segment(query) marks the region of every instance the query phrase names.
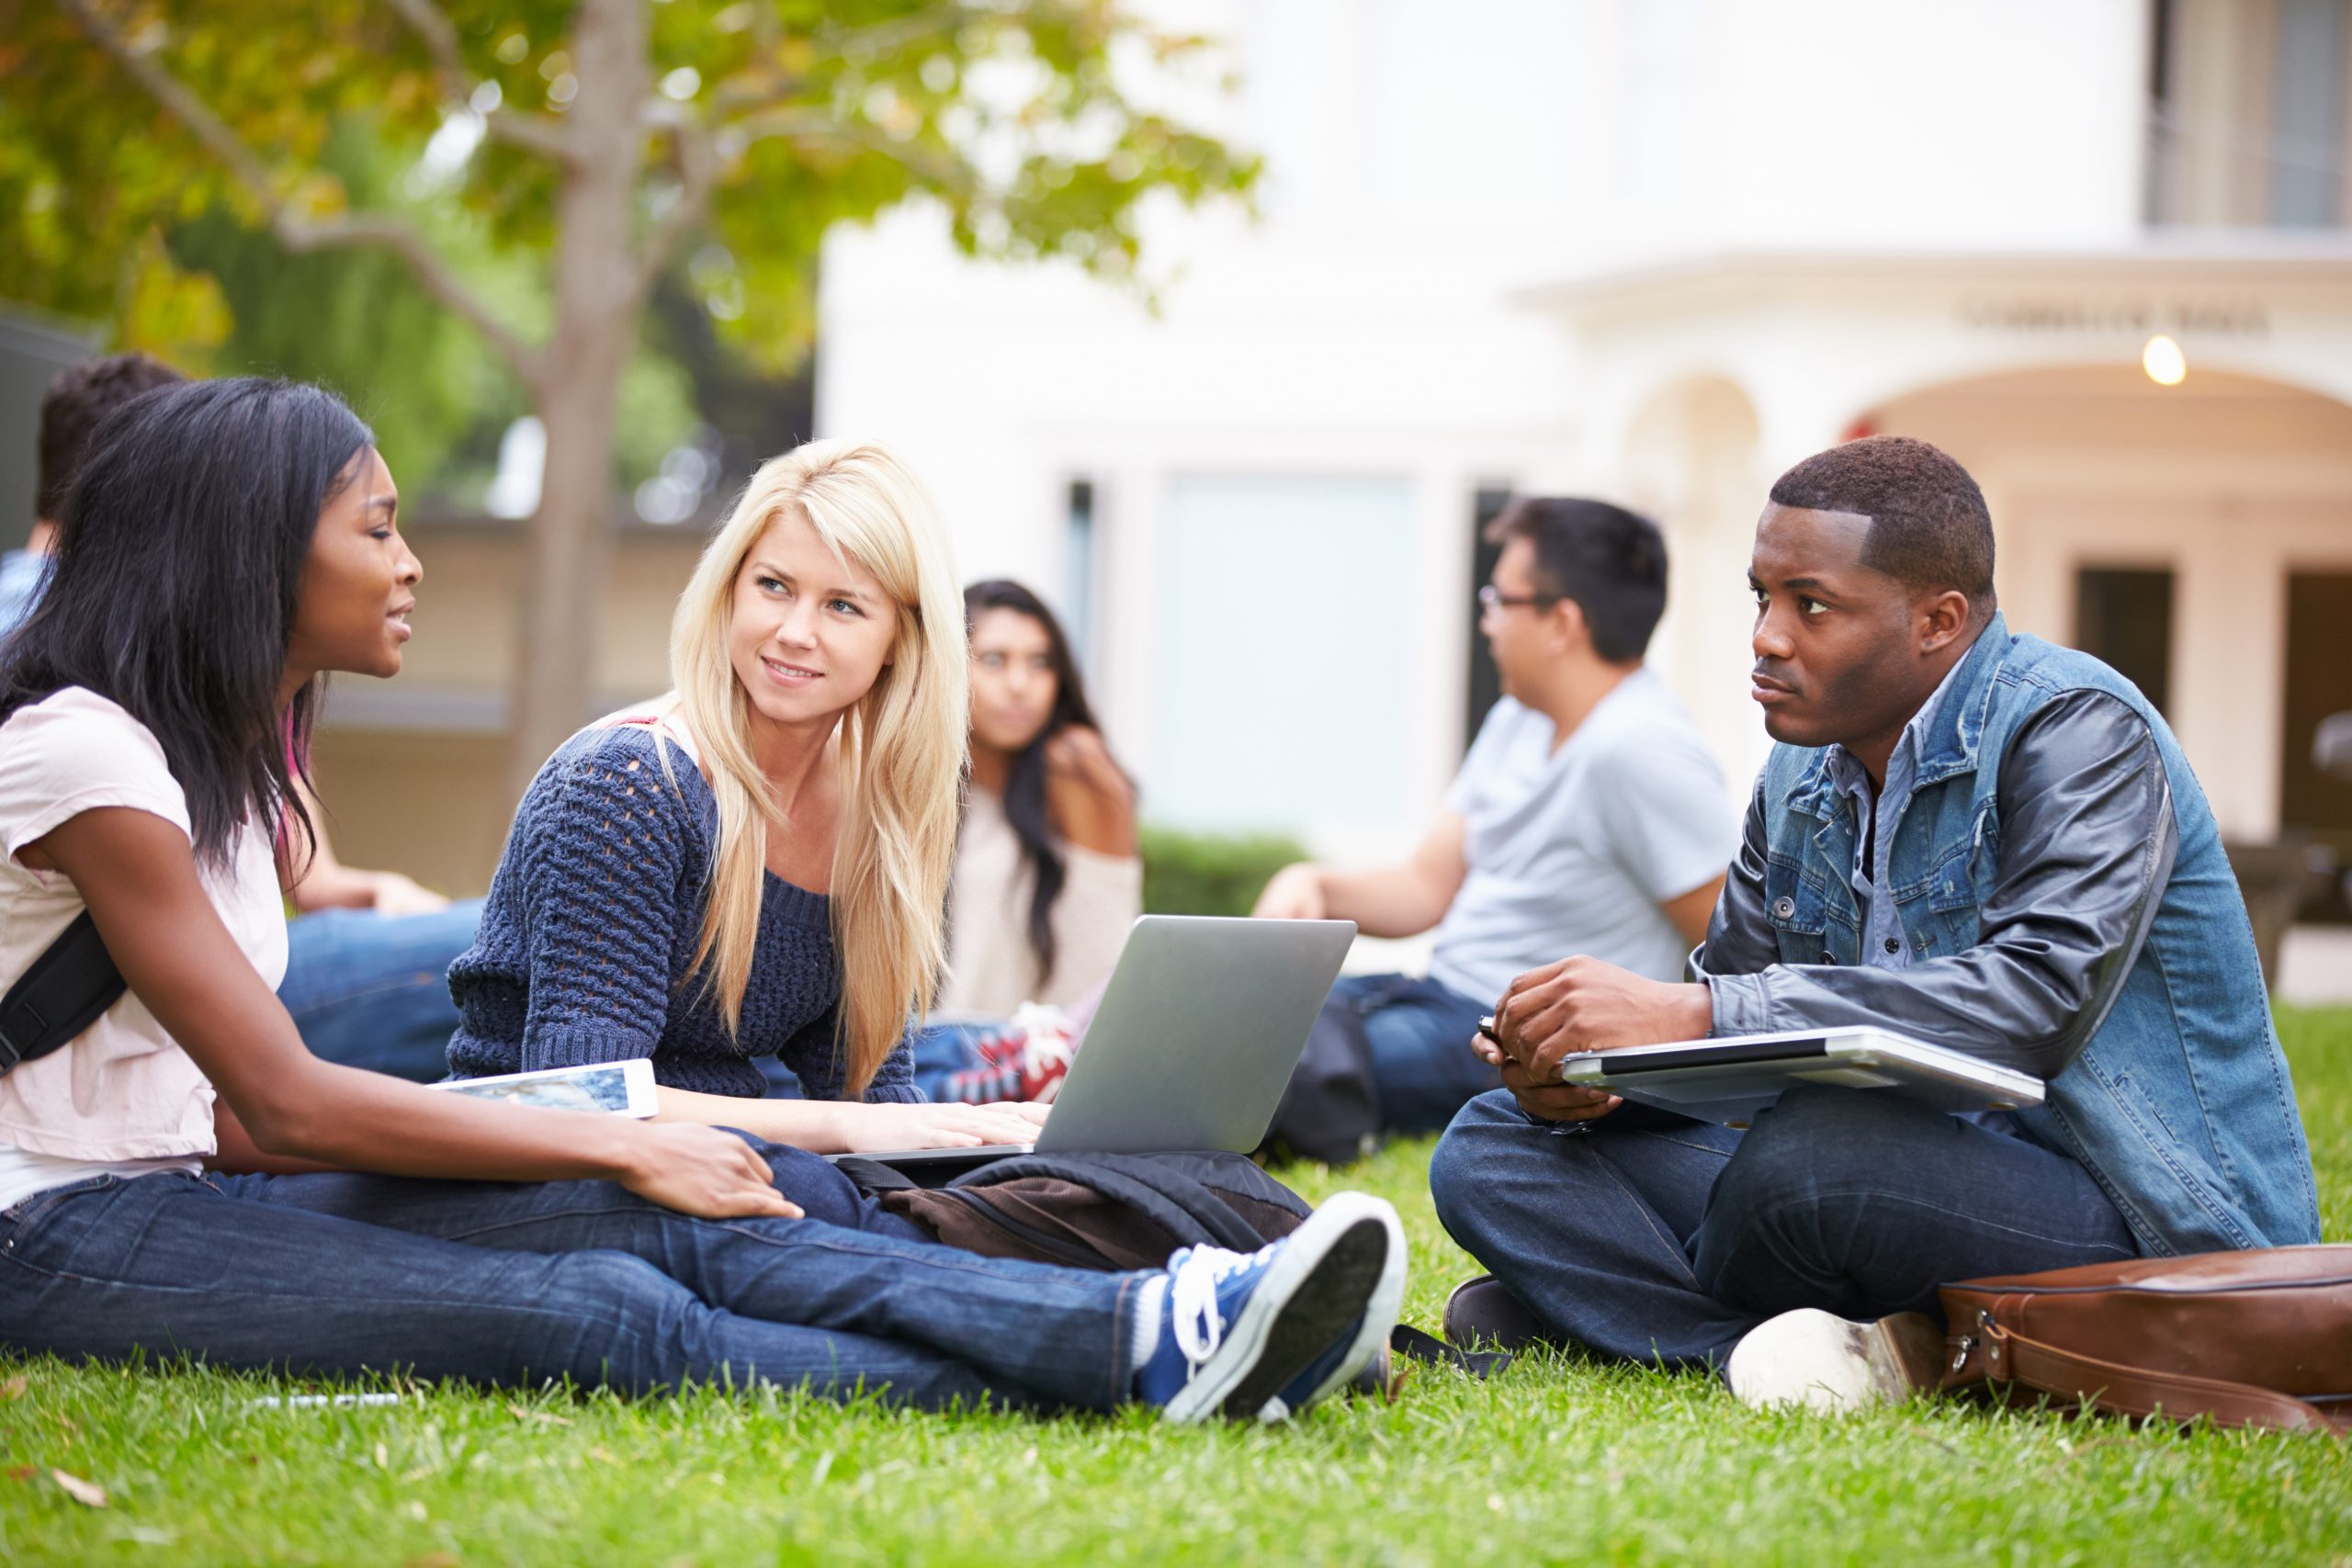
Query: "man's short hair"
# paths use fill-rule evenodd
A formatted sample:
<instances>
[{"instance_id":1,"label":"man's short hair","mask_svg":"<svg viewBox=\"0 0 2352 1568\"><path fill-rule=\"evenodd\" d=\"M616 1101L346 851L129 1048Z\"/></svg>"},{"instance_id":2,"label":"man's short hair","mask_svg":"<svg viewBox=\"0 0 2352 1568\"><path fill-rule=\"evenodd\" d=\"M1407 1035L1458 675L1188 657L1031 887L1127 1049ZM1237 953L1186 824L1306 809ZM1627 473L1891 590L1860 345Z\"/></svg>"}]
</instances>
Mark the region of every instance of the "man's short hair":
<instances>
[{"instance_id":1,"label":"man's short hair","mask_svg":"<svg viewBox=\"0 0 2352 1568\"><path fill-rule=\"evenodd\" d=\"M1513 500L1487 527L1485 539L1499 546L1522 537L1532 542L1535 557L1534 578L1542 594L1574 601L1582 610L1596 653L1610 663L1629 663L1641 659L1666 604L1667 554L1662 533L1649 519L1604 502L1582 499L1529 497Z\"/></svg>"},{"instance_id":2,"label":"man's short hair","mask_svg":"<svg viewBox=\"0 0 2352 1568\"><path fill-rule=\"evenodd\" d=\"M1970 598L1973 612L1982 618L1994 609L1995 542L1988 509L1977 483L1955 459L1928 442L1904 436L1876 435L1847 442L1810 457L1789 469L1772 486L1769 499L1781 506L1855 513L1871 519L1861 558L1862 564L1894 579L1917 592L1957 589Z\"/></svg>"},{"instance_id":3,"label":"man's short hair","mask_svg":"<svg viewBox=\"0 0 2352 1568\"><path fill-rule=\"evenodd\" d=\"M62 514L63 502L80 468L92 433L110 412L146 391L187 379L179 372L143 353L129 353L74 364L60 371L50 382L41 403L39 430L37 516L55 522Z\"/></svg>"}]
</instances>

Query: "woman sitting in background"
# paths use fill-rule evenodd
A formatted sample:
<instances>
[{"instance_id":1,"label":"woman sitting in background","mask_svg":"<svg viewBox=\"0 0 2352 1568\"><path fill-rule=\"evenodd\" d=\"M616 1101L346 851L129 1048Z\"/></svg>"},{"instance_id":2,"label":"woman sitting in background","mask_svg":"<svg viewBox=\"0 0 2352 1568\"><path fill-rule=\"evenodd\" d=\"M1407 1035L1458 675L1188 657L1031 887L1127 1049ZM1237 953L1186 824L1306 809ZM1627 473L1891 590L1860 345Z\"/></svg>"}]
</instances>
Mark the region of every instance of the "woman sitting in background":
<instances>
[{"instance_id":1,"label":"woman sitting in background","mask_svg":"<svg viewBox=\"0 0 2352 1568\"><path fill-rule=\"evenodd\" d=\"M555 753L527 790L493 879L475 943L449 971L463 1022L448 1046L454 1071L477 1076L645 1056L653 1060L665 1117L723 1124L822 1154L1029 1142L1043 1112L924 1103L900 1036L927 1006L938 969L967 704L961 615L944 532L917 479L882 446L820 441L765 464L704 554L673 620L671 696L582 730ZM759 1057L775 1056L797 1077L806 1100L764 1099Z\"/></svg>"},{"instance_id":2,"label":"woman sitting in background","mask_svg":"<svg viewBox=\"0 0 2352 1568\"><path fill-rule=\"evenodd\" d=\"M1062 628L1041 599L1016 582L996 580L977 582L964 593L971 666L970 785L961 826L949 902L948 976L939 1008L947 1018L1005 1018L1028 1002L1068 1008L1107 978L1141 906L1142 872L1137 852L1135 789L1105 748Z\"/></svg>"},{"instance_id":3,"label":"woman sitting in background","mask_svg":"<svg viewBox=\"0 0 2352 1568\"><path fill-rule=\"evenodd\" d=\"M912 1041L916 1081L933 1100L978 1103L1051 1098L1142 903L1133 787L1102 742L1064 632L1042 600L1016 582L993 579L970 585L964 594L972 683L971 771L949 900L949 974L941 994L942 1022L920 1032Z\"/></svg>"}]
</instances>

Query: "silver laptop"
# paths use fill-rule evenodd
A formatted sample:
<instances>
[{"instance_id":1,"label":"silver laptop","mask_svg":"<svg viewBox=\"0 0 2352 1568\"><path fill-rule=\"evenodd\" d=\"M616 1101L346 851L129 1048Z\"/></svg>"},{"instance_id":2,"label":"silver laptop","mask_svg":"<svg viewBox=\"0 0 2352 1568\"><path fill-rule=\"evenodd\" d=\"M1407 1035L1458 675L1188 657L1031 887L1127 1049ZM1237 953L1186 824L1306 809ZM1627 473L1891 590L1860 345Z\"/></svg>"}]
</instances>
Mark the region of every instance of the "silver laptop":
<instances>
[{"instance_id":1,"label":"silver laptop","mask_svg":"<svg viewBox=\"0 0 2352 1568\"><path fill-rule=\"evenodd\" d=\"M1021 1153L1136 1153L1189 1150L1252 1151L1261 1143L1357 931L1352 922L1145 915L1136 920L1035 1144L864 1155L913 1173L967 1167Z\"/></svg>"},{"instance_id":2,"label":"silver laptop","mask_svg":"<svg viewBox=\"0 0 2352 1568\"><path fill-rule=\"evenodd\" d=\"M1659 1044L1568 1056L1559 1065L1560 1080L1727 1125L1742 1128L1787 1089L1804 1082L1887 1090L1948 1111L2010 1111L2043 1103L2043 1080L1959 1053L1873 1027L1780 1032Z\"/></svg>"}]
</instances>

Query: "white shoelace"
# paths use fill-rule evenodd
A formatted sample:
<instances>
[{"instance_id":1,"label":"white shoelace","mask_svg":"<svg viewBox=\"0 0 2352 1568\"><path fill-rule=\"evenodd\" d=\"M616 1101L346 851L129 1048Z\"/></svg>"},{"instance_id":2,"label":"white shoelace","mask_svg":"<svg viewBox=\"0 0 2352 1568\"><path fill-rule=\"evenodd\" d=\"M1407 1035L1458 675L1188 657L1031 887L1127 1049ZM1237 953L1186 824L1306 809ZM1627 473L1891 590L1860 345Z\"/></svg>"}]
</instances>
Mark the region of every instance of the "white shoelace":
<instances>
[{"instance_id":1,"label":"white shoelace","mask_svg":"<svg viewBox=\"0 0 2352 1568\"><path fill-rule=\"evenodd\" d=\"M1190 1367L1198 1368L1215 1354L1222 1341L1224 1324L1217 1306L1217 1285L1260 1261L1270 1247L1254 1254L1244 1254L1204 1245L1192 1248L1182 1261L1170 1270L1168 1304L1171 1331Z\"/></svg>"}]
</instances>

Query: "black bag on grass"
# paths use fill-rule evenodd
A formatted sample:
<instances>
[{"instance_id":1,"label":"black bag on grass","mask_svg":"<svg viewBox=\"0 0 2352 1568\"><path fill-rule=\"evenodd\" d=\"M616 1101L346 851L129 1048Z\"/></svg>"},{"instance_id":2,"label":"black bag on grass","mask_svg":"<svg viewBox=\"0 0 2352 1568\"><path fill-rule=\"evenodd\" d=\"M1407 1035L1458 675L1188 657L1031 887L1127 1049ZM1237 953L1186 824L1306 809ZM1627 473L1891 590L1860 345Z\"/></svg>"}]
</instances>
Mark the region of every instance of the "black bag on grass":
<instances>
[{"instance_id":1,"label":"black bag on grass","mask_svg":"<svg viewBox=\"0 0 2352 1568\"><path fill-rule=\"evenodd\" d=\"M885 1207L932 1230L940 1243L980 1254L1109 1271L1159 1269L1179 1247L1207 1245L1248 1253L1293 1232L1313 1211L1302 1198L1240 1154L1210 1152L1014 1156L986 1163L937 1188L925 1188L881 1161L844 1156L836 1167ZM1390 1393L1401 1379L1391 1355L1428 1363L1451 1365L1481 1379L1510 1364L1509 1353L1463 1351L1409 1325L1396 1325L1386 1354L1375 1359L1357 1382L1365 1392Z\"/></svg>"},{"instance_id":2,"label":"black bag on grass","mask_svg":"<svg viewBox=\"0 0 2352 1568\"><path fill-rule=\"evenodd\" d=\"M1247 1253L1291 1233L1312 1213L1304 1200L1240 1155L1213 1151L1167 1154L1023 1155L989 1161L938 1188L923 1188L890 1167L869 1159L842 1158L838 1168L886 1208L931 1229L943 1244L986 1255L1104 1270L1158 1269L1178 1248L1205 1244Z\"/></svg>"},{"instance_id":3,"label":"black bag on grass","mask_svg":"<svg viewBox=\"0 0 2352 1568\"><path fill-rule=\"evenodd\" d=\"M1381 1145L1378 1098L1362 1006L1327 1001L1318 1015L1263 1139L1262 1151L1274 1156L1338 1165L1371 1156Z\"/></svg>"}]
</instances>

